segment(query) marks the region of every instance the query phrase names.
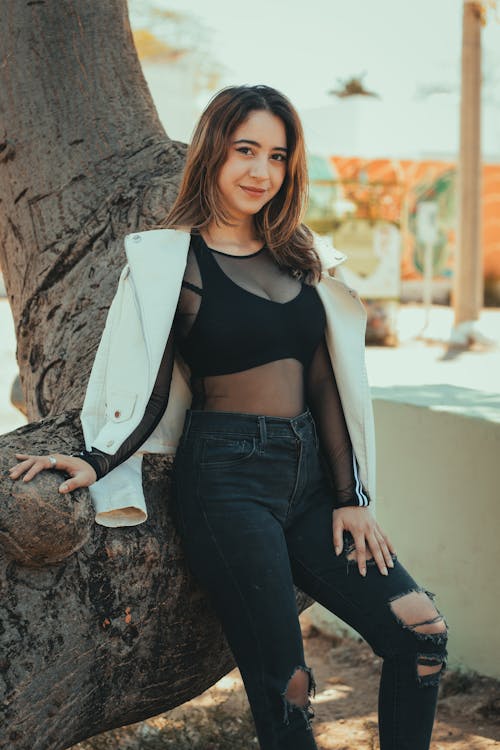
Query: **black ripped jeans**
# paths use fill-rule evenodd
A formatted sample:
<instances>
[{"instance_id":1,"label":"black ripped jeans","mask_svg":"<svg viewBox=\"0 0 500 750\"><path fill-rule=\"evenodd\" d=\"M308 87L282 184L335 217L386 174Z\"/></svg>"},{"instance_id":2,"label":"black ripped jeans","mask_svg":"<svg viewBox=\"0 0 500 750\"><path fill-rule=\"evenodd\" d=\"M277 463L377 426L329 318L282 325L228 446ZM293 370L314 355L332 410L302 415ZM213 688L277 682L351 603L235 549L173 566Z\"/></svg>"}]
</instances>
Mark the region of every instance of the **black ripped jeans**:
<instances>
[{"instance_id":1,"label":"black ripped jeans","mask_svg":"<svg viewBox=\"0 0 500 750\"><path fill-rule=\"evenodd\" d=\"M384 660L379 691L379 726L381 750L424 750L429 747L437 700L439 678L445 665L447 632L418 632L394 613L390 603L411 592L423 591L394 555L394 566L385 577L374 563L367 565L367 577L360 576L356 561L346 558L353 541L348 531L344 536L344 551L337 558L332 545L332 492L321 460L314 421L309 409L292 419L248 414L188 410L174 463L173 478L175 520L191 572L209 596L220 619L243 680L262 750L315 750L311 723L313 712L310 699L295 705L286 698L288 682L298 668L308 673L308 695L314 694L315 682L310 668L306 666L293 583L356 630ZM440 664L441 672L421 674L418 664Z\"/></svg>"}]
</instances>

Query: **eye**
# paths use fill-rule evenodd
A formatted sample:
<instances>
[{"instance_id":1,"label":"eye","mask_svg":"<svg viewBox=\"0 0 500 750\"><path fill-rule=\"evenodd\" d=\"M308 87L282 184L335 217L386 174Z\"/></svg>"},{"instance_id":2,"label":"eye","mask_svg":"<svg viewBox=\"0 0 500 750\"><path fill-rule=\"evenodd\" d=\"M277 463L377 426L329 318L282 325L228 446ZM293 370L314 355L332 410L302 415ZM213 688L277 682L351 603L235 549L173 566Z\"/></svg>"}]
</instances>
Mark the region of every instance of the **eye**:
<instances>
[{"instance_id":1,"label":"eye","mask_svg":"<svg viewBox=\"0 0 500 750\"><path fill-rule=\"evenodd\" d=\"M245 152L252 152L252 151L251 147L246 146L248 147L243 146L236 149L237 151L242 153L245 155L249 155L249 154ZM272 158L276 161L286 161L287 157L285 155L281 154L274 154Z\"/></svg>"}]
</instances>

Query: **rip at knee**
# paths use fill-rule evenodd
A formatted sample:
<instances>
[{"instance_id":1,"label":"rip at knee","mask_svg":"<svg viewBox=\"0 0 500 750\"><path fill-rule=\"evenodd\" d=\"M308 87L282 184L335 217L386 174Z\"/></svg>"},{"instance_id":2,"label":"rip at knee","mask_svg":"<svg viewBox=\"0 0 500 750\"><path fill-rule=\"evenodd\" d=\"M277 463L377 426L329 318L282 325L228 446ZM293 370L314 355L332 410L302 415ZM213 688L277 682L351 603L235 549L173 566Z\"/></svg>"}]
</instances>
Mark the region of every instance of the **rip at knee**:
<instances>
[{"instance_id":1,"label":"rip at knee","mask_svg":"<svg viewBox=\"0 0 500 750\"><path fill-rule=\"evenodd\" d=\"M412 590L392 598L389 603L392 612L396 619L403 628L410 630L420 639L426 640L446 641L448 629L444 618L433 603L431 593L423 590Z\"/></svg>"},{"instance_id":2,"label":"rip at knee","mask_svg":"<svg viewBox=\"0 0 500 750\"><path fill-rule=\"evenodd\" d=\"M434 595L430 592L423 590L413 590L396 596L388 602L394 616L401 627L412 632L416 639L427 646L432 652L417 653L416 662L416 672L419 685L437 685L446 666L448 628L444 618L432 601Z\"/></svg>"},{"instance_id":3,"label":"rip at knee","mask_svg":"<svg viewBox=\"0 0 500 750\"><path fill-rule=\"evenodd\" d=\"M418 682L421 686L428 685L437 685L445 668L446 662L445 654L439 653L418 653L416 662L417 666L417 676Z\"/></svg>"},{"instance_id":4,"label":"rip at knee","mask_svg":"<svg viewBox=\"0 0 500 750\"><path fill-rule=\"evenodd\" d=\"M298 709L304 717L308 729L311 729L311 720L314 716L314 714L309 697L311 692L315 695L316 686L314 677L311 668L299 665L295 669L288 681L284 690L281 694L284 708L284 712L283 721L289 725L289 713L294 710Z\"/></svg>"}]
</instances>

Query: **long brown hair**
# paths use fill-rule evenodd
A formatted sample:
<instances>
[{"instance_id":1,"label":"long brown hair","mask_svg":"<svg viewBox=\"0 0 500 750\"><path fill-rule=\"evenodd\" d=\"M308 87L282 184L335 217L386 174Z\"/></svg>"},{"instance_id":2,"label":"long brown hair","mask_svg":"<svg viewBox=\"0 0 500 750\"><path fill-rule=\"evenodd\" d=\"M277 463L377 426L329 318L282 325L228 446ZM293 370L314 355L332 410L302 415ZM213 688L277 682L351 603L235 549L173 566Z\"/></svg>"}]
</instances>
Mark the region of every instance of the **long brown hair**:
<instances>
[{"instance_id":1,"label":"long brown hair","mask_svg":"<svg viewBox=\"0 0 500 750\"><path fill-rule=\"evenodd\" d=\"M245 121L251 112L264 109L281 118L285 127L288 153L286 174L280 190L253 218L259 240L264 240L279 264L310 284L320 279L321 263L314 246L314 238L309 228L302 221L307 207L309 192L305 143L302 125L297 112L291 103L282 93L266 85L245 85L225 87L212 97L199 119L188 147L182 180L176 200L167 215L156 227L163 228L190 227L195 233L207 226L213 218L218 224L230 224L230 218L224 210L217 182L219 172L226 158L230 137L239 125Z\"/></svg>"}]
</instances>

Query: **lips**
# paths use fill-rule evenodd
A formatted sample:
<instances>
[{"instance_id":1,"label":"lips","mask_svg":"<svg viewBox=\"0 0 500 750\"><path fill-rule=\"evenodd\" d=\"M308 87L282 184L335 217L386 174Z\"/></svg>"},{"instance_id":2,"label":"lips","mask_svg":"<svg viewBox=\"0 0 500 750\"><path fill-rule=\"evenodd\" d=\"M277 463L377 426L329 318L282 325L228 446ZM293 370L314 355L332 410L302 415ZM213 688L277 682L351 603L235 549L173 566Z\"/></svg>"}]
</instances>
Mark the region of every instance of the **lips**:
<instances>
[{"instance_id":1,"label":"lips","mask_svg":"<svg viewBox=\"0 0 500 750\"><path fill-rule=\"evenodd\" d=\"M252 188L244 186L240 186L244 191L250 194L255 196L259 196L263 194L265 191L264 189L260 189Z\"/></svg>"}]
</instances>

